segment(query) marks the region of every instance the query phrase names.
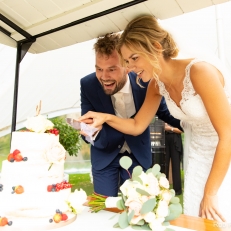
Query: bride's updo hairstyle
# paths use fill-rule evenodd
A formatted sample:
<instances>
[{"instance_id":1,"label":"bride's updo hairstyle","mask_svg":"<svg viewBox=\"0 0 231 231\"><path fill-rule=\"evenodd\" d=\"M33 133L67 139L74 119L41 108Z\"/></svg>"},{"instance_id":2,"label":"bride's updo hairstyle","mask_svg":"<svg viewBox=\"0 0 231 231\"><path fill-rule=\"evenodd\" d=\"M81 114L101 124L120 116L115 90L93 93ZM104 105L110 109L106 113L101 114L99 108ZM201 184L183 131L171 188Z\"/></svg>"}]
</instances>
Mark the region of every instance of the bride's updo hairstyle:
<instances>
[{"instance_id":1,"label":"bride's updo hairstyle","mask_svg":"<svg viewBox=\"0 0 231 231\"><path fill-rule=\"evenodd\" d=\"M134 52L141 55L145 56L150 63L151 63L154 68L154 78L161 71L160 68L157 57L162 53L163 57L166 59L171 58L175 58L178 54L178 49L175 42L170 34L160 26L158 22L154 16L148 15L144 15L146 16L141 16L134 19L127 25L119 40L117 47L118 52L122 57L121 51L121 47L124 45Z\"/></svg>"}]
</instances>

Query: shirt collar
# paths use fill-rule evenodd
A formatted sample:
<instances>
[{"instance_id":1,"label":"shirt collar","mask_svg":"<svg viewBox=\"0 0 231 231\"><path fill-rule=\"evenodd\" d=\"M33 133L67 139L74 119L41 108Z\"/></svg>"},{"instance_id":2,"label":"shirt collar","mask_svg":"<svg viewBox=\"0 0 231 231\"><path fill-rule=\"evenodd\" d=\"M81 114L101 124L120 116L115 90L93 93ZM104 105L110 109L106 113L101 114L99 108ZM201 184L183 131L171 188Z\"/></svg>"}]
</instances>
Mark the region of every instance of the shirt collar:
<instances>
[{"instance_id":1,"label":"shirt collar","mask_svg":"<svg viewBox=\"0 0 231 231\"><path fill-rule=\"evenodd\" d=\"M127 76L127 80L124 86L119 92L124 93L131 93L131 88L130 79L128 75Z\"/></svg>"}]
</instances>

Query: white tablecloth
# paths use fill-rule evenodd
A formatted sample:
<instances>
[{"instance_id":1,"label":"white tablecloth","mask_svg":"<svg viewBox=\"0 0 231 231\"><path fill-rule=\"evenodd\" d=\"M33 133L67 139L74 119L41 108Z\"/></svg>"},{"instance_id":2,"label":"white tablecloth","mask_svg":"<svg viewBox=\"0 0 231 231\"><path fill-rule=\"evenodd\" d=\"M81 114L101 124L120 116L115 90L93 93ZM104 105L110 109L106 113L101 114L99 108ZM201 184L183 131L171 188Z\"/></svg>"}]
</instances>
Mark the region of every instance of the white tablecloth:
<instances>
[{"instance_id":1,"label":"white tablecloth","mask_svg":"<svg viewBox=\"0 0 231 231\"><path fill-rule=\"evenodd\" d=\"M76 220L72 223L64 227L56 229L54 230L61 231L72 231L76 230L83 231L116 231L121 229L117 229L113 228L113 225L117 223L118 219L118 215L115 213L110 212L106 211L101 211L97 213L93 213L89 212L89 208L87 206L82 213L78 215ZM191 231L193 230L174 226L171 225L167 227L170 228L175 231ZM125 228L127 229L123 229L126 231L133 231L135 230L130 227Z\"/></svg>"}]
</instances>

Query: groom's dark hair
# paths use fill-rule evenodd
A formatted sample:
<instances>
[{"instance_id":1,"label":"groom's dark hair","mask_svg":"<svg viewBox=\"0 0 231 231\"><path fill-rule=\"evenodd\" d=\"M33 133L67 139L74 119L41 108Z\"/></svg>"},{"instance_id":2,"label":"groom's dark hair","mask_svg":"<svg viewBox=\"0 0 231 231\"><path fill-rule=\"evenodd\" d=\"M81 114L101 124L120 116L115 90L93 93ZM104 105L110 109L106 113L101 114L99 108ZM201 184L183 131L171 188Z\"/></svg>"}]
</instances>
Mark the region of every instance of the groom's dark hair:
<instances>
[{"instance_id":1,"label":"groom's dark hair","mask_svg":"<svg viewBox=\"0 0 231 231\"><path fill-rule=\"evenodd\" d=\"M107 55L108 56L112 54L115 49L116 51L116 47L118 43L120 36L120 34L118 33L107 33L105 36L101 37L98 38L96 43L94 44L94 48L95 52L103 55Z\"/></svg>"}]
</instances>

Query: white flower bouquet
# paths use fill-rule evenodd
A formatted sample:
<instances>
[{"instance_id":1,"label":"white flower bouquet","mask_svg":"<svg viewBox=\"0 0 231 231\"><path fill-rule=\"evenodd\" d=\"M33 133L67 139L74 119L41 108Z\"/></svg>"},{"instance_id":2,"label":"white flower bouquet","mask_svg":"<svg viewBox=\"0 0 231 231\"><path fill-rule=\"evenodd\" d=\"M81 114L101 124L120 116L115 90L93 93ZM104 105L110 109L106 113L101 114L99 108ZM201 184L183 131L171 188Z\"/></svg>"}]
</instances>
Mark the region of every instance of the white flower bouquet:
<instances>
[{"instance_id":1,"label":"white flower bouquet","mask_svg":"<svg viewBox=\"0 0 231 231\"><path fill-rule=\"evenodd\" d=\"M70 193L70 194L66 202L69 208L68 210L73 213L76 214L77 214L81 213L84 207L83 205L87 200L87 196L86 192L82 189L78 190L76 189L74 192Z\"/></svg>"},{"instance_id":2,"label":"white flower bouquet","mask_svg":"<svg viewBox=\"0 0 231 231\"><path fill-rule=\"evenodd\" d=\"M175 192L173 189L169 189L169 182L164 174L160 173L160 166L156 163L153 167L144 172L140 166L135 167L132 174L129 180L126 180L120 188L121 192L121 197L106 197L99 195L92 195L92 199L89 203L92 212L97 212L102 209L116 207L121 210L118 221L113 227L119 227L123 229L131 225L134 229L158 231L164 231L169 221L177 218L182 212L182 207L178 197L175 197ZM120 164L124 169L128 170L132 163L132 160L128 157L122 157L120 160Z\"/></svg>"}]
</instances>

